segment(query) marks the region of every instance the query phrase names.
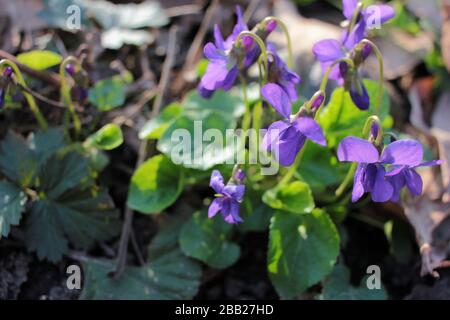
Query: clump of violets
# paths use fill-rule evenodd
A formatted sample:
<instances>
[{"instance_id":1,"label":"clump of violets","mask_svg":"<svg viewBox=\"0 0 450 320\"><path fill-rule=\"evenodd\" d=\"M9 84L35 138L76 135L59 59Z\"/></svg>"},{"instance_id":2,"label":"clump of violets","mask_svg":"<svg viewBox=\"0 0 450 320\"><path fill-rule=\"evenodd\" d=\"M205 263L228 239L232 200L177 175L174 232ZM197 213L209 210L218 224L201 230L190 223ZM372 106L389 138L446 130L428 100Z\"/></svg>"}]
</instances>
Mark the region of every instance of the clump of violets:
<instances>
[{"instance_id":1,"label":"clump of violets","mask_svg":"<svg viewBox=\"0 0 450 320\"><path fill-rule=\"evenodd\" d=\"M204 54L208 61L208 66L205 73L201 79L198 89L201 96L208 99L217 89L229 90L235 83L240 71L246 69L256 61L261 52L260 48L250 36L243 36L238 40L239 34L244 31L248 31L249 29L243 18L241 9L238 5L236 10L237 18L237 22L233 29L231 35L224 39L218 25L214 25L214 43L210 42L205 45L204 50ZM276 27L276 21L269 21L268 23L259 24L251 31L264 40Z\"/></svg>"},{"instance_id":2,"label":"clump of violets","mask_svg":"<svg viewBox=\"0 0 450 320\"><path fill-rule=\"evenodd\" d=\"M235 224L243 222L243 221L239 214L240 210L240 203L242 202L245 191L245 186L243 182L245 178L245 171L238 169L233 173L231 178L225 186L223 177L218 170L214 170L211 175L210 181L210 185L216 193L216 197L211 203L208 210L208 217L211 218L215 216L219 211L226 223Z\"/></svg>"},{"instance_id":3,"label":"clump of violets","mask_svg":"<svg viewBox=\"0 0 450 320\"><path fill-rule=\"evenodd\" d=\"M377 122L372 127L370 139L366 140L352 136L344 138L339 144L337 154L339 161L355 162L358 164L355 172L352 196L352 202L356 202L366 193L370 193L373 202L399 201L401 189L406 186L412 194L416 196L422 194L422 180L415 170L418 166L429 166L441 164L441 160L436 160L428 162L422 162L423 156L423 149L420 143L411 139L403 139L395 141L385 146L380 142L381 130Z\"/></svg>"},{"instance_id":4,"label":"clump of violets","mask_svg":"<svg viewBox=\"0 0 450 320\"><path fill-rule=\"evenodd\" d=\"M267 102L271 104L278 113L286 119L277 121L270 125L263 139L261 146L264 149L271 152L279 163L284 166L291 166L294 162L297 155L308 139L320 145L325 146L326 142L323 132L319 125L314 119L315 114L322 103L324 98L323 94L316 94L310 102L306 106L302 106L297 114L291 116L291 102L288 93L283 90L283 88L275 84L269 83L262 88L262 95Z\"/></svg>"},{"instance_id":5,"label":"clump of violets","mask_svg":"<svg viewBox=\"0 0 450 320\"><path fill-rule=\"evenodd\" d=\"M342 34L341 40L327 39L317 42L313 48L313 53L315 57L321 64L323 72L333 65L329 78L337 81L340 86L344 86L345 90L349 92L352 99L356 106L362 110L368 110L370 103L370 98L359 74L358 70L360 66L372 52L371 46L363 41L373 24L376 23L380 25L395 17L395 12L393 8L387 5L374 5L364 8L361 3L356 0L343 0L343 13L347 21L348 28ZM347 63L351 60L351 64Z\"/></svg>"},{"instance_id":6,"label":"clump of violets","mask_svg":"<svg viewBox=\"0 0 450 320\"><path fill-rule=\"evenodd\" d=\"M5 102L6 93L10 84L13 71L11 67L10 68L9 66L4 69L3 74L0 79L0 107L3 107Z\"/></svg>"}]
</instances>

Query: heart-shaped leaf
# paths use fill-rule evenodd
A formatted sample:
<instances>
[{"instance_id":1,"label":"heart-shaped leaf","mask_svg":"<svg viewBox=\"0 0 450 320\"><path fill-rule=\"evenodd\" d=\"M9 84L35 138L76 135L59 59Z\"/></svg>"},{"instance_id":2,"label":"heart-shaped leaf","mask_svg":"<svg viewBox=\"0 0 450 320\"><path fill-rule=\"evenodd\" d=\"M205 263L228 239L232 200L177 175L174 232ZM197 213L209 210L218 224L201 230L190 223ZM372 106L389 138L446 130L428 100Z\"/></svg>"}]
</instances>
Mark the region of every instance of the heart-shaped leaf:
<instances>
[{"instance_id":1,"label":"heart-shaped leaf","mask_svg":"<svg viewBox=\"0 0 450 320\"><path fill-rule=\"evenodd\" d=\"M281 211L278 211L273 218L270 228L268 256L268 269L270 278L280 296L284 298L292 298L302 293L308 288L321 280L331 272L336 261L339 251L339 236L335 226L325 211L314 209L311 214L305 215Z\"/></svg>"},{"instance_id":2,"label":"heart-shaped leaf","mask_svg":"<svg viewBox=\"0 0 450 320\"><path fill-rule=\"evenodd\" d=\"M17 55L17 59L20 63L29 67L35 70L44 70L57 65L61 63L62 57L58 54L51 51L45 50L35 50L27 52L21 53Z\"/></svg>"},{"instance_id":3,"label":"heart-shaped leaf","mask_svg":"<svg viewBox=\"0 0 450 320\"><path fill-rule=\"evenodd\" d=\"M173 204L180 194L183 188L183 170L178 166L174 165L170 159L163 155L157 155L144 162L136 171L132 176L130 188L128 195L127 204L129 207L142 213L151 214L158 213Z\"/></svg>"},{"instance_id":4,"label":"heart-shaped leaf","mask_svg":"<svg viewBox=\"0 0 450 320\"><path fill-rule=\"evenodd\" d=\"M275 187L266 191L263 196L263 200L266 204L275 209L279 209L294 213L305 214L309 213L313 210L315 205L311 190L308 184L302 181L295 181L290 183Z\"/></svg>"},{"instance_id":5,"label":"heart-shaped leaf","mask_svg":"<svg viewBox=\"0 0 450 320\"><path fill-rule=\"evenodd\" d=\"M192 217L183 227L181 231L179 240L182 251L187 255L202 261L214 268L227 268L236 262L240 254L240 249L238 245L227 240L232 230L232 226L223 221L219 216L212 219L208 219L206 212L197 212Z\"/></svg>"},{"instance_id":6,"label":"heart-shaped leaf","mask_svg":"<svg viewBox=\"0 0 450 320\"><path fill-rule=\"evenodd\" d=\"M115 263L111 261L104 261L90 260L83 263L85 278L84 287L80 299L93 300L181 300L192 299L197 292L200 283L201 269L199 265L193 261L187 258L177 249L166 253L154 259L144 266L140 267L126 267L119 280L109 276L109 273L115 270Z\"/></svg>"},{"instance_id":7,"label":"heart-shaped leaf","mask_svg":"<svg viewBox=\"0 0 450 320\"><path fill-rule=\"evenodd\" d=\"M111 150L120 146L123 142L123 137L121 129L117 124L107 124L93 134L86 140L86 145L93 146L98 149L103 150Z\"/></svg>"}]
</instances>

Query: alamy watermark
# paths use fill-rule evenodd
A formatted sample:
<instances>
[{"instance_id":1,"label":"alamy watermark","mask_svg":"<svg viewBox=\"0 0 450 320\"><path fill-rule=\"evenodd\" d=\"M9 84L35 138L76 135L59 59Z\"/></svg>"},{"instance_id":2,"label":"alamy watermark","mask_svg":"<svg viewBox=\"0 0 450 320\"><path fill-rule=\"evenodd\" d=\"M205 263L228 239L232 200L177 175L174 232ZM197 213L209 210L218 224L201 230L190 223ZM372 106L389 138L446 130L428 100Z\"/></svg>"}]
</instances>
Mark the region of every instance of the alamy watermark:
<instances>
[{"instance_id":1,"label":"alamy watermark","mask_svg":"<svg viewBox=\"0 0 450 320\"><path fill-rule=\"evenodd\" d=\"M279 169L279 164L276 160L279 150L279 130L274 129L269 132L272 138L269 151L261 147L261 143L268 130L264 129L257 130L251 129L246 131L239 129L227 129L224 131L213 128L209 128L203 131L203 121L193 121L193 132L183 128L175 129L171 135L170 140L171 145L170 156L173 162L177 164L189 167L198 167L205 163L224 164L261 164L261 175L274 175L278 173ZM248 145L248 150L243 146Z\"/></svg>"}]
</instances>

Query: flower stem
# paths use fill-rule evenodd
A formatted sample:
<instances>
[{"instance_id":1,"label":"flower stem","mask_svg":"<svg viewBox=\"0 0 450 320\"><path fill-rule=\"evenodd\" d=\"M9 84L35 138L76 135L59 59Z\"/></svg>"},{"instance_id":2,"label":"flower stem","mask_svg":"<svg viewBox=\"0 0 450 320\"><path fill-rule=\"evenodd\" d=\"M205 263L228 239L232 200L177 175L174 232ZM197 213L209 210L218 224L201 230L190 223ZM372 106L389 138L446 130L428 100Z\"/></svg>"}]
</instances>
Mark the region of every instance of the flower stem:
<instances>
[{"instance_id":1,"label":"flower stem","mask_svg":"<svg viewBox=\"0 0 450 320\"><path fill-rule=\"evenodd\" d=\"M285 175L280 181L278 185L279 187L283 186L291 181L294 176L297 169L301 162L302 156L303 158L304 150L306 149L308 142L307 140L305 144L297 155L295 160L293 164L289 169Z\"/></svg>"},{"instance_id":2,"label":"flower stem","mask_svg":"<svg viewBox=\"0 0 450 320\"><path fill-rule=\"evenodd\" d=\"M365 44L369 44L374 51L377 57L378 64L379 70L379 90L376 103L376 115L380 116L382 99L384 91L384 67L383 62L382 55L378 47L371 41L367 39L364 39L360 42L364 45Z\"/></svg>"},{"instance_id":3,"label":"flower stem","mask_svg":"<svg viewBox=\"0 0 450 320\"><path fill-rule=\"evenodd\" d=\"M240 152L245 152L246 144L247 132L250 127L251 123L251 111L250 104L248 100L247 87L247 83L244 75L240 74L240 78L243 94L243 99L245 107L245 111L242 122L242 128L241 135L242 133L241 142L241 148Z\"/></svg>"},{"instance_id":4,"label":"flower stem","mask_svg":"<svg viewBox=\"0 0 450 320\"><path fill-rule=\"evenodd\" d=\"M72 100L69 86L67 80L65 69L67 65L71 63L79 67L79 62L74 56L70 56L65 58L61 64L60 63L59 73L61 80L60 94L63 100L63 102L67 107L73 122L75 133L75 138L78 138L81 130L81 123L77 114ZM64 127L66 132L68 132L68 124L66 120Z\"/></svg>"},{"instance_id":5,"label":"flower stem","mask_svg":"<svg viewBox=\"0 0 450 320\"><path fill-rule=\"evenodd\" d=\"M264 82L267 82L268 72L268 59L266 47L263 40L257 35L249 31L242 31L238 36L235 42L239 42L244 36L252 37L250 38L254 39L260 48L263 61L265 68L265 75Z\"/></svg>"},{"instance_id":6,"label":"flower stem","mask_svg":"<svg viewBox=\"0 0 450 320\"><path fill-rule=\"evenodd\" d=\"M327 69L322 79L321 85L319 90L323 92L324 98L322 103L318 109L315 115L315 119L318 119L317 118L321 112L326 100L326 87L328 83L329 77L330 74L332 70L336 65L337 64L341 62L346 62L352 69L354 66L353 60L352 60L348 58L342 58L333 62Z\"/></svg>"},{"instance_id":7,"label":"flower stem","mask_svg":"<svg viewBox=\"0 0 450 320\"><path fill-rule=\"evenodd\" d=\"M247 83L245 77L242 75L240 75L241 84L243 93L243 100L245 107L245 112L242 123L242 129L245 133L250 127L251 121L251 111L250 104L248 100L247 87Z\"/></svg>"},{"instance_id":8,"label":"flower stem","mask_svg":"<svg viewBox=\"0 0 450 320\"><path fill-rule=\"evenodd\" d=\"M33 96L27 92L23 91L24 96L40 127L45 131L48 129L48 124L41 112ZM18 83L23 87L29 89L24 79L20 70L15 63L8 59L4 59L0 61L0 67L7 66L12 67L13 71L17 78Z\"/></svg>"},{"instance_id":9,"label":"flower stem","mask_svg":"<svg viewBox=\"0 0 450 320\"><path fill-rule=\"evenodd\" d=\"M356 163L352 163L352 164L346 176L340 186L336 189L335 193L336 197L340 197L343 193L347 187L350 182L351 182L355 172L356 168Z\"/></svg>"},{"instance_id":10,"label":"flower stem","mask_svg":"<svg viewBox=\"0 0 450 320\"><path fill-rule=\"evenodd\" d=\"M275 21L282 29L285 35L288 51L288 60L287 64L289 68L293 68L293 62L292 45L291 38L287 27L285 23L281 20L275 17L271 16L265 18L262 22L262 23L266 23L271 21Z\"/></svg>"},{"instance_id":11,"label":"flower stem","mask_svg":"<svg viewBox=\"0 0 450 320\"><path fill-rule=\"evenodd\" d=\"M361 13L361 8L362 10L363 4L360 2L358 2L356 8L354 12L348 28L347 38L350 35L353 30L353 29L356 24L357 19L360 13Z\"/></svg>"}]
</instances>

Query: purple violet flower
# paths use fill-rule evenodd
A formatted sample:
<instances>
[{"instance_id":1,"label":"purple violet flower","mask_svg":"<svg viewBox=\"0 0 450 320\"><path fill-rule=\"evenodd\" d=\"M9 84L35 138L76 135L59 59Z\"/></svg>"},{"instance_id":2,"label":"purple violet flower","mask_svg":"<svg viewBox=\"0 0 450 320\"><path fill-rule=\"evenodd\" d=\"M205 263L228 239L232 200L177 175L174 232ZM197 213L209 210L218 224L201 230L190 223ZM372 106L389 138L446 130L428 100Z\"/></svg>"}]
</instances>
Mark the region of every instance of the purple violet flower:
<instances>
[{"instance_id":1,"label":"purple violet flower","mask_svg":"<svg viewBox=\"0 0 450 320\"><path fill-rule=\"evenodd\" d=\"M286 92L291 102L297 101L298 97L297 92L295 86L300 83L301 79L296 73L289 69L285 62L281 59L272 43L267 43L268 60L269 64L268 73L268 83L276 85ZM265 99L264 94L265 90L263 90L265 85L261 90L263 96Z\"/></svg>"},{"instance_id":2,"label":"purple violet flower","mask_svg":"<svg viewBox=\"0 0 450 320\"><path fill-rule=\"evenodd\" d=\"M372 24L379 23L379 27L383 24L391 19L395 16L395 11L391 6L387 5L372 5L366 8L361 8L359 13L354 12L358 9L358 0L342 0L343 10L343 14L348 21L352 21L354 15L357 14L356 22L354 29L358 31L353 34L354 39L351 41L359 42L365 37L367 33L371 28Z\"/></svg>"},{"instance_id":3,"label":"purple violet flower","mask_svg":"<svg viewBox=\"0 0 450 320\"><path fill-rule=\"evenodd\" d=\"M220 211L223 218L227 223L234 224L243 222L242 218L238 215L240 210L239 206L243 199L245 191L245 185L241 184L243 180L239 180L237 185L233 179L225 185L223 177L218 170L213 170L210 181L210 186L215 190L217 198L213 200L208 209L208 217L212 218Z\"/></svg>"},{"instance_id":4,"label":"purple violet flower","mask_svg":"<svg viewBox=\"0 0 450 320\"><path fill-rule=\"evenodd\" d=\"M244 23L241 9L237 5L237 24L234 26L232 34L228 36L225 41L223 37L218 25L214 25L214 43L208 42L204 48L204 54L209 61L207 69L201 80L199 87L199 94L206 98L210 97L215 90L220 89L229 90L235 82L238 75L239 69L238 62L239 58L234 48L237 37L243 31L248 31L248 26ZM243 40L244 51L250 47L253 47L253 40L248 37L244 37ZM244 65L250 63L246 61Z\"/></svg>"},{"instance_id":5,"label":"purple violet flower","mask_svg":"<svg viewBox=\"0 0 450 320\"><path fill-rule=\"evenodd\" d=\"M263 139L261 146L265 150L270 151L281 165L286 166L292 165L298 153L308 138L319 145L326 146L326 141L323 132L317 122L313 119L312 115L306 114L300 114L295 116L291 116L291 102L287 93L278 85L269 83L262 88L262 94L266 101L272 105L279 114L287 119L274 122L268 129Z\"/></svg>"},{"instance_id":6,"label":"purple violet flower","mask_svg":"<svg viewBox=\"0 0 450 320\"><path fill-rule=\"evenodd\" d=\"M378 23L382 24L396 16L393 8L387 5L373 5L366 8L358 9L358 0L343 0L343 13L347 20L351 21L356 10L360 10L356 18L355 24L351 32L344 31L340 41L333 39L328 39L317 42L313 48L313 53L315 57L321 64L323 73L336 61L345 57L349 57L354 61L355 69L357 69L372 52L370 45L365 45L359 50L355 50L356 46L362 41L373 23ZM370 99L366 89L358 75L357 70L349 70L348 65L342 61L339 65L335 65L330 73L329 78L337 81L340 86L344 85L349 92L352 100L359 109L364 110L368 110L370 103Z\"/></svg>"},{"instance_id":7,"label":"purple violet flower","mask_svg":"<svg viewBox=\"0 0 450 320\"><path fill-rule=\"evenodd\" d=\"M406 184L414 190L412 193L416 195L421 193L421 180L419 175L407 171L408 178L400 180L406 176L395 177L399 174L405 175L405 170L412 170L421 165L432 165L439 164L439 161L421 164L423 153L422 147L419 142L409 139L398 140L386 146L381 154L375 146L369 141L356 137L351 136L342 140L338 147L337 154L339 161L349 161L358 163L354 178L354 182L352 196L352 202L356 202L362 197L364 193L371 193L372 200L375 202L385 202L391 199L396 200L401 188ZM385 164L397 169L386 174ZM409 175L415 175L411 178Z\"/></svg>"}]
</instances>

